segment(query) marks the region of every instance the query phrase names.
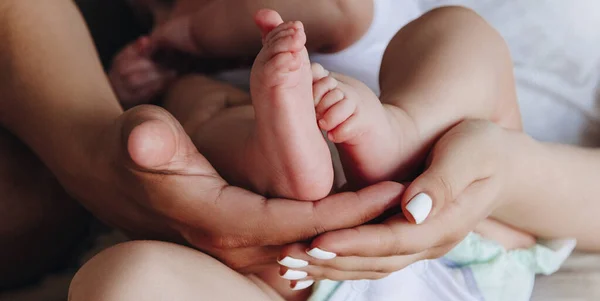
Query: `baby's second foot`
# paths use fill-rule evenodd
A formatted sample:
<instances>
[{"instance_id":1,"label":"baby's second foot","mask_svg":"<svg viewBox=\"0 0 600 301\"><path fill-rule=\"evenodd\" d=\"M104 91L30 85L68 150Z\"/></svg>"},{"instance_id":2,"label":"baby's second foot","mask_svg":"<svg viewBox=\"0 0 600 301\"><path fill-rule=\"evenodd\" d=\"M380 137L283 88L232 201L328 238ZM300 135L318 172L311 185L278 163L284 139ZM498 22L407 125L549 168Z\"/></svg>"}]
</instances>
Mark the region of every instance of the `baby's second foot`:
<instances>
[{"instance_id":1,"label":"baby's second foot","mask_svg":"<svg viewBox=\"0 0 600 301\"><path fill-rule=\"evenodd\" d=\"M398 121L389 108L383 105L375 94L363 83L350 77L328 72L320 65L314 64L312 69L314 82L313 87L317 118L319 127L326 132L330 141L336 143L348 182L353 188L362 187L382 181L395 179L399 174L404 173L406 158L402 158L402 144L410 144L418 139L409 133L417 133L409 128L409 124L405 124L406 129L398 126Z\"/></svg>"},{"instance_id":2,"label":"baby's second foot","mask_svg":"<svg viewBox=\"0 0 600 301\"><path fill-rule=\"evenodd\" d=\"M263 35L263 47L256 59L252 71L250 82L252 100L255 111L256 126L251 145L256 152L254 157L265 161L263 173L267 175L268 180L262 185L266 192L279 196L303 200L316 200L325 196L330 192L333 181L333 171L330 152L316 122L312 91L312 75L307 51L305 47L306 37L302 24L298 22L284 22L276 12L269 10L263 10L257 13L256 22Z\"/></svg>"}]
</instances>

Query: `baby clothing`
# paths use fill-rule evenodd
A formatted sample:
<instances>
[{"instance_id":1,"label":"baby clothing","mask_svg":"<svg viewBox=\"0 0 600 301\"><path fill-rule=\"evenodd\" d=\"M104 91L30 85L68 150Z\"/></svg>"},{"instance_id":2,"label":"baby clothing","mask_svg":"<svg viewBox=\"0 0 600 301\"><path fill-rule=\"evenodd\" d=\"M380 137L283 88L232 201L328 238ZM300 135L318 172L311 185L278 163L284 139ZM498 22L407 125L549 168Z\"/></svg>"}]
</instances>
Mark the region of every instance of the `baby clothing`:
<instances>
[{"instance_id":1,"label":"baby clothing","mask_svg":"<svg viewBox=\"0 0 600 301\"><path fill-rule=\"evenodd\" d=\"M349 47L339 52L331 54L310 53L310 61L323 65L328 70L350 76L361 81L374 91L376 95L380 95L379 80L379 73L383 56L388 44L399 30L409 22L419 17L420 13L417 3L413 0L374 0L374 14L371 26L362 38ZM223 72L215 77L245 90L249 89L250 68Z\"/></svg>"},{"instance_id":2,"label":"baby clothing","mask_svg":"<svg viewBox=\"0 0 600 301\"><path fill-rule=\"evenodd\" d=\"M471 232L467 238L441 259L418 262L381 280L367 280L338 282L330 281L323 281L317 284L309 301L391 301L395 300L412 301L526 301L530 299L536 274L553 274L570 254L575 246L575 240L541 242L526 250L517 250L507 251L500 245Z\"/></svg>"},{"instance_id":3,"label":"baby clothing","mask_svg":"<svg viewBox=\"0 0 600 301\"><path fill-rule=\"evenodd\" d=\"M312 62L319 63L329 70L350 76L359 80L365 84L374 91L376 95L380 95L379 80L379 73L384 53L389 43L400 29L413 20L420 16L420 12L417 4L414 0L374 0L374 14L371 25L365 35L358 41L349 47L339 52L331 54L311 54L310 58Z\"/></svg>"}]
</instances>

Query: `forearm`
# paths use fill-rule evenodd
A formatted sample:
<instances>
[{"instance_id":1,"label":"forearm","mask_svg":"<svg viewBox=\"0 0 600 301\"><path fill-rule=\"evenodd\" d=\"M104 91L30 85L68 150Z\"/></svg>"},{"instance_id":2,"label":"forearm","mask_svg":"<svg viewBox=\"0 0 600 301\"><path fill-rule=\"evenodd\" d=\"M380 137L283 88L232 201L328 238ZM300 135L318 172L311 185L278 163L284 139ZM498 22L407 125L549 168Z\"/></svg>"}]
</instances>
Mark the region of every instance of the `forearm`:
<instances>
[{"instance_id":1,"label":"forearm","mask_svg":"<svg viewBox=\"0 0 600 301\"><path fill-rule=\"evenodd\" d=\"M5 0L0 6L0 54L0 125L6 127L32 148L53 171L59 166L63 167L70 162L82 162L77 159L86 153L102 127L113 121L122 112L104 74L92 42L85 25L73 2L68 0Z\"/></svg>"},{"instance_id":2,"label":"forearm","mask_svg":"<svg viewBox=\"0 0 600 301\"><path fill-rule=\"evenodd\" d=\"M370 25L372 17L373 5L372 1L358 0L244 0L226 0L224 1L212 1L201 10L199 20L205 22L195 22L193 26L192 35L200 39L199 44L205 45L205 51L209 54L235 56L256 54L260 50L261 44L260 33L253 21L254 14L259 10L265 8L273 9L280 13L285 21L303 21L307 35L307 48L311 51L335 52L347 47L357 40L366 32ZM211 26L206 26L208 21Z\"/></svg>"},{"instance_id":3,"label":"forearm","mask_svg":"<svg viewBox=\"0 0 600 301\"><path fill-rule=\"evenodd\" d=\"M570 146L537 142L516 133L518 146L516 147L517 159L512 172L509 186L505 193L505 203L495 212L494 216L502 221L527 231L539 237L552 238L578 238L578 248L587 250L600 251L600 239L596 232L600 227L600 150Z\"/></svg>"}]
</instances>

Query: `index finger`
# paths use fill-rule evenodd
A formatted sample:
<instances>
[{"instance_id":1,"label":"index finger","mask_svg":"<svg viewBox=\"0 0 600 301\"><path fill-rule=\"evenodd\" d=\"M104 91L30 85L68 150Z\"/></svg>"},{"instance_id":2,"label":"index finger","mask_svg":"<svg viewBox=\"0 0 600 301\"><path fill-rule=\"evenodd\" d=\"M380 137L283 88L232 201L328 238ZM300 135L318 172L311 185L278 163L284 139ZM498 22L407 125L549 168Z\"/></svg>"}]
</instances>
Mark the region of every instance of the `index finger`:
<instances>
[{"instance_id":1,"label":"index finger","mask_svg":"<svg viewBox=\"0 0 600 301\"><path fill-rule=\"evenodd\" d=\"M329 232L317 237L311 244L310 250L317 250L313 252L317 257L320 253L336 256L382 257L415 254L420 253L426 250L459 242L482 220L491 214L484 209L480 211L472 205L480 199L489 198L489 189L484 189L488 186L481 182L476 182L467 188L458 199L442 208L439 214L430 218L422 224L416 225L409 222L401 215L394 216L381 224L360 226L355 228Z\"/></svg>"},{"instance_id":2,"label":"index finger","mask_svg":"<svg viewBox=\"0 0 600 301\"><path fill-rule=\"evenodd\" d=\"M226 248L234 248L265 245L280 245L308 239L325 232L345 228L354 227L365 223L380 215L391 206L399 205L400 197L404 190L404 185L392 182L383 182L356 192L346 192L333 195L316 202L297 201L282 199L268 199L240 188L229 186L223 189L211 208L206 208L206 202L200 210L209 210L213 212L210 219L214 227L219 227L219 234L213 244ZM206 220L200 222L205 224Z\"/></svg>"}]
</instances>

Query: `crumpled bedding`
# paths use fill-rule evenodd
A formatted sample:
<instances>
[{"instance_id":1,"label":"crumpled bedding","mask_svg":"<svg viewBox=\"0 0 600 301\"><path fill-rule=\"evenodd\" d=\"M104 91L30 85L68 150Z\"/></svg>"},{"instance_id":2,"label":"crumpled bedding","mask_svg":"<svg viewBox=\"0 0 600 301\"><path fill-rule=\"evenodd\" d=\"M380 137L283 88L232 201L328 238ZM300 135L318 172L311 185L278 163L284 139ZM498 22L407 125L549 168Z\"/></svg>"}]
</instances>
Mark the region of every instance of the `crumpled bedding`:
<instances>
[{"instance_id":1,"label":"crumpled bedding","mask_svg":"<svg viewBox=\"0 0 600 301\"><path fill-rule=\"evenodd\" d=\"M411 0L419 2L423 11L442 5L457 4L473 8L497 28L507 41L514 59L519 98L526 131L537 139L556 142L590 146L600 146L600 111L597 103L599 94L597 89L600 79L600 0L544 0ZM575 253L565 264L560 271L551 276L538 277L532 301L557 301L600 300L600 255ZM68 283L75 271L70 271L49 278L38 286L21 291L0 295L0 301L62 301L67 299ZM118 232L98 237L96 247L89 252L82 261L106 247L125 239Z\"/></svg>"}]
</instances>

